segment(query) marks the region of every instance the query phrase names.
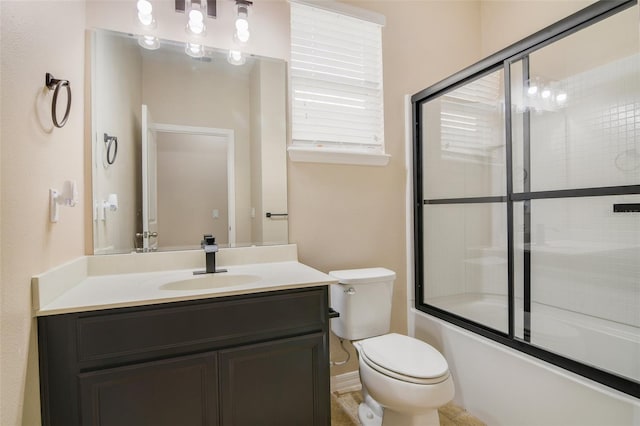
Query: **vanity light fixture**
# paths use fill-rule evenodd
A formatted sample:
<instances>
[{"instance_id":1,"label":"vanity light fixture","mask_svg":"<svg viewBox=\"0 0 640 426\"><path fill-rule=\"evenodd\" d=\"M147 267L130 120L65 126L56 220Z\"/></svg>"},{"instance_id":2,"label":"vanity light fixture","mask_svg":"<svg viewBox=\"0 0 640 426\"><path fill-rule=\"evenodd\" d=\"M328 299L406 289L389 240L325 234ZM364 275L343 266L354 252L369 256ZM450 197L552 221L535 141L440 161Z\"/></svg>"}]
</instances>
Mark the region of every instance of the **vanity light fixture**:
<instances>
[{"instance_id":1,"label":"vanity light fixture","mask_svg":"<svg viewBox=\"0 0 640 426\"><path fill-rule=\"evenodd\" d=\"M206 26L204 20L206 13L207 6L206 2L198 1L199 2L187 0L187 24L186 29L189 34L196 36L201 36L205 34Z\"/></svg>"},{"instance_id":2,"label":"vanity light fixture","mask_svg":"<svg viewBox=\"0 0 640 426\"><path fill-rule=\"evenodd\" d=\"M248 9L254 2L247 0L235 0L236 6L236 17L234 23L234 34L233 38L234 46L229 51L227 59L230 64L239 66L244 64L246 62L246 58L239 46L245 43L249 40L250 36L248 16Z\"/></svg>"},{"instance_id":3,"label":"vanity light fixture","mask_svg":"<svg viewBox=\"0 0 640 426\"><path fill-rule=\"evenodd\" d=\"M156 21L153 15L153 6L149 0L138 0L136 4L137 14L137 22L140 27L142 27L144 32L151 30L156 28ZM148 34L142 34L138 36L138 44L142 47L149 50L155 50L160 47L160 43L158 37Z\"/></svg>"},{"instance_id":4,"label":"vanity light fixture","mask_svg":"<svg viewBox=\"0 0 640 426\"><path fill-rule=\"evenodd\" d=\"M242 43L246 43L249 39L250 35L249 29L248 12L248 8L254 3L247 0L235 0L236 4L236 11L235 28L234 35L235 39Z\"/></svg>"},{"instance_id":5,"label":"vanity light fixture","mask_svg":"<svg viewBox=\"0 0 640 426\"><path fill-rule=\"evenodd\" d=\"M175 0L175 11L178 12L187 13L191 9L194 4L198 5L199 9L203 11L203 19L205 15L210 18L216 18L216 0Z\"/></svg>"}]
</instances>

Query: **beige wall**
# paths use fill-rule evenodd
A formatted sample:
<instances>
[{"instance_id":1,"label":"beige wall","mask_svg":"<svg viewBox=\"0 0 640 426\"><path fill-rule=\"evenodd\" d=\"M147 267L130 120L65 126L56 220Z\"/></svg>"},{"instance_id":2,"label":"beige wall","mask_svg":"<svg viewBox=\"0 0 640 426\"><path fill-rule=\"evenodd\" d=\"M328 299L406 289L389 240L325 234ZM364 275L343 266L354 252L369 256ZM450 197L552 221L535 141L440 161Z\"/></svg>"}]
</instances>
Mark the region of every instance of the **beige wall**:
<instances>
[{"instance_id":1,"label":"beige wall","mask_svg":"<svg viewBox=\"0 0 640 426\"><path fill-rule=\"evenodd\" d=\"M199 135L191 135L157 132L158 243L160 247L178 249L199 246L203 234L211 234L216 237L217 244L228 244L228 218L227 139L223 137ZM213 217L213 209L218 209L218 218Z\"/></svg>"},{"instance_id":2,"label":"beige wall","mask_svg":"<svg viewBox=\"0 0 640 426\"><path fill-rule=\"evenodd\" d=\"M379 266L389 268L397 273L393 297L392 330L406 333L406 290L405 222L406 218L405 201L406 169L405 164L404 95L414 93L480 59L479 22L480 7L478 1L351 1L354 5L386 15L386 25L383 30L383 46L385 133L386 150L392 157L388 167L378 167L289 163L289 203L290 241L298 244L300 260L323 271ZM357 369L357 361L353 356L348 365L332 368L332 375ZM332 358L339 360L345 358L333 337L331 344Z\"/></svg>"},{"instance_id":3,"label":"beige wall","mask_svg":"<svg viewBox=\"0 0 640 426\"><path fill-rule=\"evenodd\" d=\"M481 22L482 28L481 37L482 43L481 50L483 58L508 46L585 7L594 2L589 0L557 0L552 2L535 0L500 0L496 1L481 1Z\"/></svg>"},{"instance_id":4,"label":"beige wall","mask_svg":"<svg viewBox=\"0 0 640 426\"><path fill-rule=\"evenodd\" d=\"M35 425L40 424L35 320L31 316L30 277L84 253L84 138L83 132L84 50L85 6L83 2L19 1L1 1L0 6L1 14L1 106L0 131L2 142L1 180L4 184L1 189L1 249L2 253L0 282L2 298L0 321L2 328L0 336L0 424L10 426L22 424ZM46 71L52 73L55 77L70 80L73 93L73 102L68 123L61 129L53 128L50 116L51 93L43 89ZM77 180L80 197L79 205L73 208L61 207L59 223L49 223L48 193L50 188L60 189L66 179Z\"/></svg>"}]
</instances>

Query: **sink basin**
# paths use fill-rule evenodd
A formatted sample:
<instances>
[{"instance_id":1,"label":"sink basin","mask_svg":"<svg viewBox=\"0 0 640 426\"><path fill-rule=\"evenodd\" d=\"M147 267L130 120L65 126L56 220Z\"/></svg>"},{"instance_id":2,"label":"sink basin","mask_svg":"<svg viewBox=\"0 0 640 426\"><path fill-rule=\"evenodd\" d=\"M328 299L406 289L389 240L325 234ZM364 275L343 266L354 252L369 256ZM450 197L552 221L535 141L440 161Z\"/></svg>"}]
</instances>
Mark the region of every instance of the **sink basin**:
<instances>
[{"instance_id":1,"label":"sink basin","mask_svg":"<svg viewBox=\"0 0 640 426\"><path fill-rule=\"evenodd\" d=\"M198 275L188 279L169 283L160 286L160 290L204 290L208 289L238 286L253 283L259 281L260 277L256 275L242 274L218 273L214 274Z\"/></svg>"}]
</instances>

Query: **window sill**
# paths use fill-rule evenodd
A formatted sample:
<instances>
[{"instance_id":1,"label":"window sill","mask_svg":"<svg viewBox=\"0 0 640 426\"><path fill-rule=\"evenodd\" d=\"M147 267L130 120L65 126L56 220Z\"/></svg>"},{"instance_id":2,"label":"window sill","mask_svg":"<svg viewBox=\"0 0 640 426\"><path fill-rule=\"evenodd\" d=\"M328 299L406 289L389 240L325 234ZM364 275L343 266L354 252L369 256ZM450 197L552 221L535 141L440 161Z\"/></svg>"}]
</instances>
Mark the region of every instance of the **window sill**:
<instances>
[{"instance_id":1,"label":"window sill","mask_svg":"<svg viewBox=\"0 0 640 426\"><path fill-rule=\"evenodd\" d=\"M339 164L377 166L386 166L391 158L389 154L352 151L339 149L311 147L288 146L287 150L291 161L298 162L324 163Z\"/></svg>"}]
</instances>

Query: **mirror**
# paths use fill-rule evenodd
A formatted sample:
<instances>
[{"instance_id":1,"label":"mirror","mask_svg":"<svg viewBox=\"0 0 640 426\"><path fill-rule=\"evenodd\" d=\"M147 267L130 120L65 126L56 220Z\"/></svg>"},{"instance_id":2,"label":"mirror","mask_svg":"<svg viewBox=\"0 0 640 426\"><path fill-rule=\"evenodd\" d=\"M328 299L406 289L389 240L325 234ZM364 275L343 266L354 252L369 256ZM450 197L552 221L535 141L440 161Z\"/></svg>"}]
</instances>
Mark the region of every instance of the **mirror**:
<instances>
[{"instance_id":1,"label":"mirror","mask_svg":"<svg viewBox=\"0 0 640 426\"><path fill-rule=\"evenodd\" d=\"M103 30L91 31L91 103L94 254L103 254L200 248L202 234L213 234L220 247L277 244L288 243L286 160L286 63L281 60L250 55L242 65L229 64L226 52L207 48L203 57L193 58L187 54L183 43L161 40L159 49L149 50L141 47L136 36Z\"/></svg>"}]
</instances>

